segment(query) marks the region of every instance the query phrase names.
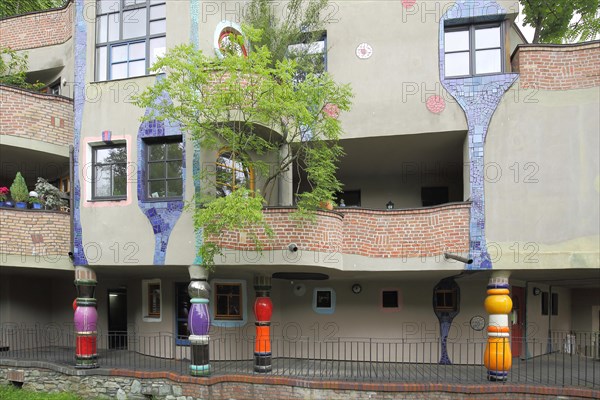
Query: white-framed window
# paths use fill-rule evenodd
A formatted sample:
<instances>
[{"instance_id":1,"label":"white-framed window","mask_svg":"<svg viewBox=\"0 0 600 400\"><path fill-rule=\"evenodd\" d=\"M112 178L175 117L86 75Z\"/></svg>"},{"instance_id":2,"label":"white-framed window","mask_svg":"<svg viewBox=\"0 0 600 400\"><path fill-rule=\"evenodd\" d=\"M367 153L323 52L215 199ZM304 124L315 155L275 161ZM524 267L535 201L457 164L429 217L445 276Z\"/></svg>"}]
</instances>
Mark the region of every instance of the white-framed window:
<instances>
[{"instance_id":1,"label":"white-framed window","mask_svg":"<svg viewBox=\"0 0 600 400\"><path fill-rule=\"evenodd\" d=\"M162 308L163 304L162 297L162 288L160 279L151 279L147 280L142 280L142 306L143 322L158 322L162 321Z\"/></svg>"},{"instance_id":2,"label":"white-framed window","mask_svg":"<svg viewBox=\"0 0 600 400\"><path fill-rule=\"evenodd\" d=\"M445 77L463 77L502 73L504 69L503 51L504 47L504 36L502 23L485 24L451 27L446 27L444 33Z\"/></svg>"},{"instance_id":3,"label":"white-framed window","mask_svg":"<svg viewBox=\"0 0 600 400\"><path fill-rule=\"evenodd\" d=\"M245 280L227 279L216 279L211 281L211 297L210 301L211 313L211 325L222 327L240 327L246 324L248 315L247 306L247 292Z\"/></svg>"},{"instance_id":4,"label":"white-framed window","mask_svg":"<svg viewBox=\"0 0 600 400\"><path fill-rule=\"evenodd\" d=\"M310 65L313 72L319 74L327 71L327 31L316 33L307 33L305 37L301 42L289 45L287 49L287 53L288 57L293 59L296 58L300 65L300 70L296 79L302 81L307 73L303 69Z\"/></svg>"},{"instance_id":5,"label":"white-framed window","mask_svg":"<svg viewBox=\"0 0 600 400\"><path fill-rule=\"evenodd\" d=\"M112 144L108 145L96 146L92 146L92 200L123 200L127 198L127 151L125 143Z\"/></svg>"},{"instance_id":6,"label":"white-framed window","mask_svg":"<svg viewBox=\"0 0 600 400\"><path fill-rule=\"evenodd\" d=\"M336 302L336 293L334 289L329 287L323 288L314 288L313 293L313 300L312 305L315 312L319 314L332 314L335 312Z\"/></svg>"},{"instance_id":7,"label":"white-framed window","mask_svg":"<svg viewBox=\"0 0 600 400\"><path fill-rule=\"evenodd\" d=\"M166 0L98 0L96 8L96 81L112 80L147 75L149 69L157 59L165 53L166 47Z\"/></svg>"}]
</instances>

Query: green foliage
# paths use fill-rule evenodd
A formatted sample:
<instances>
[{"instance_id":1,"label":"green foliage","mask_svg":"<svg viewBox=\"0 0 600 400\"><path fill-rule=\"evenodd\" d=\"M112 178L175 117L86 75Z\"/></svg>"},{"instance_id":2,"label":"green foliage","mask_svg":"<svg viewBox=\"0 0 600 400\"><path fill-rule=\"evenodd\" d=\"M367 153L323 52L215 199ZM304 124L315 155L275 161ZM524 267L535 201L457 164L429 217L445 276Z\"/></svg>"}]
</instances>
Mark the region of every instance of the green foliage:
<instances>
[{"instance_id":1,"label":"green foliage","mask_svg":"<svg viewBox=\"0 0 600 400\"><path fill-rule=\"evenodd\" d=\"M45 86L44 84L38 82L31 84L26 81L26 73L28 69L28 56L25 52L20 54L8 47L0 47L0 84L6 84L32 90L38 90Z\"/></svg>"},{"instance_id":2,"label":"green foliage","mask_svg":"<svg viewBox=\"0 0 600 400\"><path fill-rule=\"evenodd\" d=\"M4 0L0 2L0 18L3 18L11 16L18 15L30 12L44 10L63 6L67 0Z\"/></svg>"},{"instance_id":3,"label":"green foliage","mask_svg":"<svg viewBox=\"0 0 600 400\"><path fill-rule=\"evenodd\" d=\"M333 202L335 192L342 188L335 175L338 159L343 153L338 141L343 132L336 113L349 110L351 94L349 86L335 83L327 73L307 73L302 81L294 80L298 67L297 61L284 59L273 64L271 53L266 46L255 48L246 58L231 54L221 59L207 56L190 46L185 45L174 48L154 65L153 69L165 71L166 75L137 98L137 105L154 110L145 120L159 119L178 123L187 136L203 149L215 151L225 147L231 152L239 155L244 166L261 177L262 187L256 189L253 195L241 187L226 197L215 197L215 171L206 167L195 179L200 179L202 191L194 209L195 229L202 230L204 239L200 251L205 267L214 266L214 257L220 250L211 240L226 231L252 227L268 234L269 230L263 218L262 207L270 197L278 177L290 168L297 168L305 173L311 190L298 196L299 213L306 215L318 208L321 203ZM268 154L279 154L280 147L293 149L273 162L267 163L264 156ZM326 112L333 104L335 109L335 114ZM255 31L250 30L245 34L254 38ZM173 101L164 101L165 93ZM258 237L254 236L256 246L260 245Z\"/></svg>"},{"instance_id":4,"label":"green foliage","mask_svg":"<svg viewBox=\"0 0 600 400\"><path fill-rule=\"evenodd\" d=\"M37 182L35 186L35 190L41 203L45 206L50 209L58 209L66 204L63 198L67 195L53 185L49 183L46 179L42 178L38 178Z\"/></svg>"},{"instance_id":5,"label":"green foliage","mask_svg":"<svg viewBox=\"0 0 600 400\"><path fill-rule=\"evenodd\" d=\"M16 176L10 188L11 196L14 201L19 202L26 202L29 198L29 191L26 184L25 180L19 171Z\"/></svg>"},{"instance_id":6,"label":"green foliage","mask_svg":"<svg viewBox=\"0 0 600 400\"><path fill-rule=\"evenodd\" d=\"M245 17L245 21L249 27L259 30L262 34L251 37L249 41L252 48L260 48L265 46L271 54L271 66L288 58L292 58L297 61L301 70L314 72L323 68L317 63L321 58L311 57L308 53L310 48L298 49L292 53L288 53L288 45L293 44L314 42L319 39L327 24L333 20L332 10L328 8L329 0L290 0L283 3L270 0L250 0ZM286 4L283 9L277 8L282 4Z\"/></svg>"},{"instance_id":7,"label":"green foliage","mask_svg":"<svg viewBox=\"0 0 600 400\"><path fill-rule=\"evenodd\" d=\"M544 0L520 0L525 15L524 24L531 26L535 29L533 43L561 43L565 40L570 41L582 41L594 39L600 32L600 23L599 14L600 0L556 0L552 1ZM576 15L576 22L571 22Z\"/></svg>"},{"instance_id":8,"label":"green foliage","mask_svg":"<svg viewBox=\"0 0 600 400\"><path fill-rule=\"evenodd\" d=\"M19 389L12 386L4 386L0 385L0 399L5 400L83 400L83 398L70 393L51 393L53 394L30 391L23 389Z\"/></svg>"}]
</instances>

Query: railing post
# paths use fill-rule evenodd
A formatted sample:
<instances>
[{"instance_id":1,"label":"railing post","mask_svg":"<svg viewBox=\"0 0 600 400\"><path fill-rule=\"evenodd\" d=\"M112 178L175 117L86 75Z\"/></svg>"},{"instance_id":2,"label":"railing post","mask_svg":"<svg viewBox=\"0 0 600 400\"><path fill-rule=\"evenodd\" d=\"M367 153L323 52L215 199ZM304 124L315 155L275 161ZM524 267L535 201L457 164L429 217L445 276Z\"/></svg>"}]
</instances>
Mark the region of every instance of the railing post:
<instances>
[{"instance_id":1,"label":"railing post","mask_svg":"<svg viewBox=\"0 0 600 400\"><path fill-rule=\"evenodd\" d=\"M190 374L193 376L205 376L210 374L209 349L209 338L210 317L209 312L210 286L207 281L208 273L204 268L199 265L191 265L188 269L190 275L191 281L188 286L188 293L191 299L191 305L188 316L188 329L190 333L189 337L191 350L191 357Z\"/></svg>"},{"instance_id":2,"label":"railing post","mask_svg":"<svg viewBox=\"0 0 600 400\"><path fill-rule=\"evenodd\" d=\"M504 272L492 273L487 289L488 296L485 300L485 309L489 313L488 334L488 340L484 355L484 364L488 370L487 375L488 380L503 381L507 380L508 372L511 368L512 364L512 357L510 343L510 330L508 316L512 309L512 301L509 295L509 283L508 281L509 273Z\"/></svg>"},{"instance_id":3,"label":"railing post","mask_svg":"<svg viewBox=\"0 0 600 400\"><path fill-rule=\"evenodd\" d=\"M254 308L256 331L256 337L254 353L254 358L255 362L254 367L255 372L264 373L272 371L270 328L273 305L270 298L271 284L271 278L268 276L255 276L254 281L254 288L256 292L256 298Z\"/></svg>"},{"instance_id":4,"label":"railing post","mask_svg":"<svg viewBox=\"0 0 600 400\"><path fill-rule=\"evenodd\" d=\"M77 291L77 298L73 304L74 314L74 324L76 331L76 368L97 368L97 317L95 293L95 289L97 282L95 272L89 268L78 266L75 269L75 284Z\"/></svg>"}]
</instances>

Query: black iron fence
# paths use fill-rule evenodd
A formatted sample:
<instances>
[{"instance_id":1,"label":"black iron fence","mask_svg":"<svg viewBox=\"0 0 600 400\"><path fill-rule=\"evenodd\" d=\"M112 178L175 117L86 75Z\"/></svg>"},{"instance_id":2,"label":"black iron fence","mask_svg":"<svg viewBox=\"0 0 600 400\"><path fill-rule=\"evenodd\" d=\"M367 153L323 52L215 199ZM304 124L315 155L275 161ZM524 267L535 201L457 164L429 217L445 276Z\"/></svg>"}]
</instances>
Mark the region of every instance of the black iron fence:
<instances>
[{"instance_id":1,"label":"black iron fence","mask_svg":"<svg viewBox=\"0 0 600 400\"><path fill-rule=\"evenodd\" d=\"M288 338L274 336L271 341L272 365L271 375L316 379L363 381L465 383L481 383L487 381L487 369L482 365L486 348L486 339L476 339L446 342L446 351L450 364L441 364L443 349L439 339L422 339L330 338L322 341L307 337ZM512 341L519 344L520 355L512 358L507 382L516 383L600 388L600 333L553 332L549 337ZM167 371L188 375L190 362L190 348L186 340L169 333L142 335L123 332L112 332L97 335L98 361L99 367L151 371ZM12 329L0 329L0 364L5 360L21 360L44 361L61 365L75 366L75 336L73 332L57 329ZM235 334L211 336L210 345L211 374L256 374L253 363L254 339Z\"/></svg>"}]
</instances>

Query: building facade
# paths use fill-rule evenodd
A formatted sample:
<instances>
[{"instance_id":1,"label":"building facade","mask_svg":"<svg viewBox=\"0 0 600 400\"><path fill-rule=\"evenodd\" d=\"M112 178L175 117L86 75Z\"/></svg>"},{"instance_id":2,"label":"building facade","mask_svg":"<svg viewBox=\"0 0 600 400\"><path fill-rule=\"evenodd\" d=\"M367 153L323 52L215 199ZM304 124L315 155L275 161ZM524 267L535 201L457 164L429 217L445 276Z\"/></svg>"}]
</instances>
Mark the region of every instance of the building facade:
<instances>
[{"instance_id":1,"label":"building facade","mask_svg":"<svg viewBox=\"0 0 600 400\"><path fill-rule=\"evenodd\" d=\"M240 32L246 4L238 1L74 1L59 9L0 20L0 44L29 54L29 79L46 82L52 93L42 94L0 85L2 119L0 186L9 186L17 169L23 171L30 187L38 176L69 183L70 213L1 209L0 323L5 331L28 327L89 331L72 318L75 297L96 299L78 306L97 309L97 333L117 337L171 335L172 341L155 356L189 356L188 314L195 304L208 304L211 338L237 337L258 344L258 327L269 321L273 357L285 355L282 343L367 338L401 343L443 343L392 356L395 360L444 363L483 362L487 328L494 325L485 308L486 287L509 287L513 306L505 320L511 334L512 356L524 358L552 351L553 337L600 331L599 166L600 42L554 46L526 44L516 25L518 1L457 1L339 2L330 4L331 19L321 41L327 70L339 82L351 84L355 96L351 112L340 115L345 133L341 141L345 153L337 175L344 185L343 206L318 212L314 224L299 225L292 219L294 176L279 183L264 212L276 236L258 253L245 232L231 232L218 239L225 253L215 259L216 269L207 276L197 265L198 235L185 205L201 188L194 178L199 168L238 165L226 150L218 154L199 148L176 127L140 120L149 111L136 106L131 99L160 78L147 72L156 59L178 44L192 43L207 54L217 53L226 32ZM207 279L210 295L194 292L209 302L191 302L187 287L191 279ZM255 297L271 299L272 312L267 321L253 313ZM452 343L482 343L475 352L447 350ZM210 360L230 357L216 345L210 351ZM326 357L350 357L338 348ZM110 347L128 346L117 339L105 344ZM258 182L265 177L237 171Z\"/></svg>"}]
</instances>

